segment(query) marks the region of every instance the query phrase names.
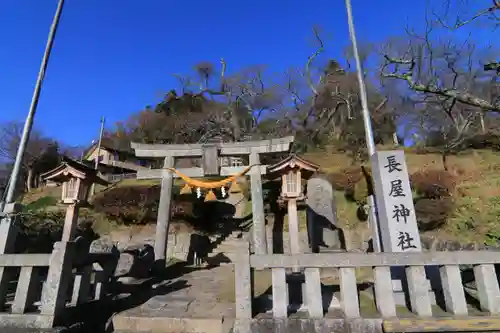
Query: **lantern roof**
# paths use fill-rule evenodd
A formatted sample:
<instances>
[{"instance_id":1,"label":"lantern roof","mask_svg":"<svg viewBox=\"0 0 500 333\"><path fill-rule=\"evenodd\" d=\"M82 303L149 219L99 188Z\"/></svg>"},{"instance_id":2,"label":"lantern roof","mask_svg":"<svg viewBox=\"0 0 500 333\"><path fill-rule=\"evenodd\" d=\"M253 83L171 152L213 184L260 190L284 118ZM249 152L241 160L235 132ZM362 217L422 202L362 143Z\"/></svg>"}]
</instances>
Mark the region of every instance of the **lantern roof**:
<instances>
[{"instance_id":1,"label":"lantern roof","mask_svg":"<svg viewBox=\"0 0 500 333\"><path fill-rule=\"evenodd\" d=\"M319 166L311 162L299 157L294 154L290 154L289 156L275 164L267 167L267 172L266 174L269 179L273 179L285 174L291 170L300 170L302 177L306 179L310 177L319 170Z\"/></svg>"},{"instance_id":2,"label":"lantern roof","mask_svg":"<svg viewBox=\"0 0 500 333\"><path fill-rule=\"evenodd\" d=\"M51 180L57 182L62 182L66 181L71 178L78 178L82 180L85 180L102 185L107 185L110 183L100 177L99 177L96 170L84 164L69 158L65 156L63 156L62 162L55 168L41 175L42 180Z\"/></svg>"}]
</instances>

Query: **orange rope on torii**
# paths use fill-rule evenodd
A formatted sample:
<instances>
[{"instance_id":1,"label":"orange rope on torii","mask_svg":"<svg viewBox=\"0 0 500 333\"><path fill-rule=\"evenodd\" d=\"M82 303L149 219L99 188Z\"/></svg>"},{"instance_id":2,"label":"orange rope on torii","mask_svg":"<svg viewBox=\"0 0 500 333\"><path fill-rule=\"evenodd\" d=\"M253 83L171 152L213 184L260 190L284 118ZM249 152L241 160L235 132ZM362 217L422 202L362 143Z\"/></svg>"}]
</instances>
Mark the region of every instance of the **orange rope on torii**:
<instances>
[{"instance_id":1,"label":"orange rope on torii","mask_svg":"<svg viewBox=\"0 0 500 333\"><path fill-rule=\"evenodd\" d=\"M183 194L188 194L192 193L192 189L193 187L197 188L198 197L202 196L201 195L201 188L210 190L205 197L205 201L212 201L217 199L213 191L213 189L221 187L222 189L226 184L232 183L230 190L230 192L236 192L240 190L236 181L238 178L243 176L249 172L252 167L260 165L258 164L254 164L247 167L241 172L235 175L233 175L219 181L205 182L198 180L192 178L182 173L174 168L164 168L176 174L186 183L180 193Z\"/></svg>"}]
</instances>

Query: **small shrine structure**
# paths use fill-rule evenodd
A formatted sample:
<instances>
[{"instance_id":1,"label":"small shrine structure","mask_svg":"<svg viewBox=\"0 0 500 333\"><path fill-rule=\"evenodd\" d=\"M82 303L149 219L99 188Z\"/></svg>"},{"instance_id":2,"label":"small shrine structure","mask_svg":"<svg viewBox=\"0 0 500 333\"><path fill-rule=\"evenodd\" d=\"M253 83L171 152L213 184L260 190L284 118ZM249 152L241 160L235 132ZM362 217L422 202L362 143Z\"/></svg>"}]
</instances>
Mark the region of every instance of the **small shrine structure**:
<instances>
[{"instance_id":1,"label":"small shrine structure","mask_svg":"<svg viewBox=\"0 0 500 333\"><path fill-rule=\"evenodd\" d=\"M266 178L271 179L281 178L282 184L279 200L287 202L288 223L290 242L290 250L291 254L300 254L299 225L297 209L297 201L305 199L303 180L308 180L313 174L319 170L320 166L292 154L274 165L268 166L267 171Z\"/></svg>"},{"instance_id":2,"label":"small shrine structure","mask_svg":"<svg viewBox=\"0 0 500 333\"><path fill-rule=\"evenodd\" d=\"M93 184L107 185L110 183L98 176L97 170L79 162L73 160L67 157L63 157L63 159L59 166L41 175L42 181L51 182L62 186L61 197L61 203L67 205L62 241L69 241L74 238L77 224L79 208L88 204L89 194L91 188Z\"/></svg>"}]
</instances>

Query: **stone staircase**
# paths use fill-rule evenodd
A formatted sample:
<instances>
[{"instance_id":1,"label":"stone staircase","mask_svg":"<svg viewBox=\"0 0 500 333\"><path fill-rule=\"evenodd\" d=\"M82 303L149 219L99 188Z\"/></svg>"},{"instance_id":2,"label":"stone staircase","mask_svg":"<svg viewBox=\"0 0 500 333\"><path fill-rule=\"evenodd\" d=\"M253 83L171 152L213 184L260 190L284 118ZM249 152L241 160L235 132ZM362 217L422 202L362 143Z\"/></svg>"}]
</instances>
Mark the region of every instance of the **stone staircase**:
<instances>
[{"instance_id":1,"label":"stone staircase","mask_svg":"<svg viewBox=\"0 0 500 333\"><path fill-rule=\"evenodd\" d=\"M209 258L213 258L217 256L221 257L224 256L228 258L231 262L223 261L219 264L223 265L226 264L230 264L236 259L237 255L243 251L245 251L247 246L246 235L240 231L234 231L228 234L211 237L212 249L209 254Z\"/></svg>"},{"instance_id":2,"label":"stone staircase","mask_svg":"<svg viewBox=\"0 0 500 333\"><path fill-rule=\"evenodd\" d=\"M175 279L166 281L164 285L155 286L151 292L153 296L144 303L115 314L112 319L112 328L114 333L230 333L235 315L235 302L223 294L232 294L231 287L228 283L234 276L233 268L225 264L209 269L198 269L190 271Z\"/></svg>"}]
</instances>

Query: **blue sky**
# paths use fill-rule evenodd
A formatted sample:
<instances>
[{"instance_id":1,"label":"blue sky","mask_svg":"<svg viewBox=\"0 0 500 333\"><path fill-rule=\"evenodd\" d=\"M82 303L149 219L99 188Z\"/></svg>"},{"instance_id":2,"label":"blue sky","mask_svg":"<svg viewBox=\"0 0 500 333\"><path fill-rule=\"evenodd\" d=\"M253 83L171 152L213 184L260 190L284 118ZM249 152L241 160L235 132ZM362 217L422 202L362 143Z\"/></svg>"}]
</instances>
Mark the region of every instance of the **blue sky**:
<instances>
[{"instance_id":1,"label":"blue sky","mask_svg":"<svg viewBox=\"0 0 500 333\"><path fill-rule=\"evenodd\" d=\"M302 66L311 52L311 28L317 24L332 35L327 46L328 57L338 58L349 41L344 0L306 2L297 0L279 1L238 1L94 0L67 0L64 9L41 95L34 125L45 133L72 145L86 145L98 134L100 115L106 116L108 126L149 105L158 101L163 93L177 85L171 73L189 73L196 62L211 61L217 64L221 56L225 58L230 69L236 70L252 64L267 64L272 72L280 72L291 66ZM51 22L57 5L57 0L1 0L0 5L0 36L3 45L0 49L0 121L13 120L24 120L28 111L32 93ZM424 14L425 1L353 0L353 8L358 37L362 41L380 41L392 35L399 35L407 24L414 25Z\"/></svg>"}]
</instances>

